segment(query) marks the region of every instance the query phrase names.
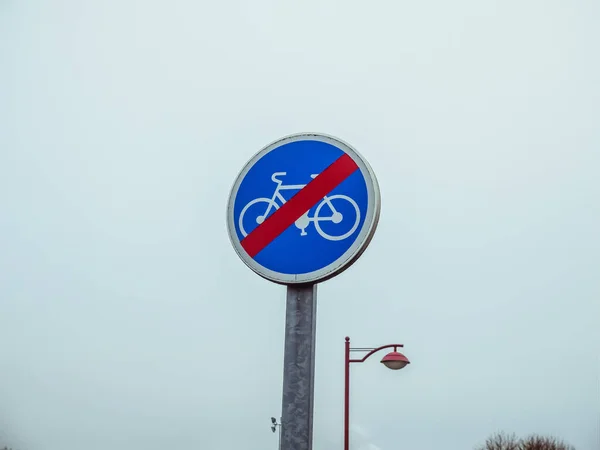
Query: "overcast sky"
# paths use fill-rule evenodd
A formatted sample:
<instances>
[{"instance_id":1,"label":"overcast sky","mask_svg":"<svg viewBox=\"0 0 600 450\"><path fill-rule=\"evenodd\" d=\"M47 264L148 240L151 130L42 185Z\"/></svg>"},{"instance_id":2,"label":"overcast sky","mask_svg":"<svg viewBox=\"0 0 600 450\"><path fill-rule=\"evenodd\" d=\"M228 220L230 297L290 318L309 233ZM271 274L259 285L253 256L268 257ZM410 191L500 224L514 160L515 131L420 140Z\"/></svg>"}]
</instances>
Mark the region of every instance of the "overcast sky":
<instances>
[{"instance_id":1,"label":"overcast sky","mask_svg":"<svg viewBox=\"0 0 600 450\"><path fill-rule=\"evenodd\" d=\"M156 1L0 0L0 441L21 450L278 449L269 418L280 415L285 288L259 278L239 260L228 239L224 215L230 187L242 166L263 146L284 135L304 131L326 132L349 142L370 162L379 180L382 198L381 221L369 249L347 272L318 286L314 450L341 449L344 335L363 348L401 341L412 364L400 372L385 370L376 358L352 367L351 415L353 450L471 450L494 431L552 433L585 450L600 447L600 201L600 63L598 57L600 3L596 0L423 0L356 0Z\"/></svg>"}]
</instances>

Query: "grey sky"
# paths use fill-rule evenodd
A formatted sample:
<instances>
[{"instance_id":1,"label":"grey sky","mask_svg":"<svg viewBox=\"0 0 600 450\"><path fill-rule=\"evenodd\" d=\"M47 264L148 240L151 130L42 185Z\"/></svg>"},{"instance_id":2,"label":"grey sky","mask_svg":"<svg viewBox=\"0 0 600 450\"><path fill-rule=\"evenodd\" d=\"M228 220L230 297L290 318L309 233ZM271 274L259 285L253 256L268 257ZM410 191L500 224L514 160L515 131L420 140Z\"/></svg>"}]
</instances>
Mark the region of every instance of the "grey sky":
<instances>
[{"instance_id":1,"label":"grey sky","mask_svg":"<svg viewBox=\"0 0 600 450\"><path fill-rule=\"evenodd\" d=\"M382 191L381 222L369 249L349 271L319 286L314 450L342 448L343 336L362 347L402 341L412 365L400 372L385 371L376 360L352 368L352 417L354 450L455 450L472 448L493 431L555 433L583 450L600 446L599 207L600 90L598 57L600 3L590 0L325 1L173 2L110 0L100 2L4 0L0 2L0 426L0 439L20 450L276 449L278 439L269 431L269 417L280 413L285 289L257 277L237 258L225 231L225 208L230 186L241 167L261 147L282 136L301 131L322 131L350 142L372 164Z\"/></svg>"}]
</instances>

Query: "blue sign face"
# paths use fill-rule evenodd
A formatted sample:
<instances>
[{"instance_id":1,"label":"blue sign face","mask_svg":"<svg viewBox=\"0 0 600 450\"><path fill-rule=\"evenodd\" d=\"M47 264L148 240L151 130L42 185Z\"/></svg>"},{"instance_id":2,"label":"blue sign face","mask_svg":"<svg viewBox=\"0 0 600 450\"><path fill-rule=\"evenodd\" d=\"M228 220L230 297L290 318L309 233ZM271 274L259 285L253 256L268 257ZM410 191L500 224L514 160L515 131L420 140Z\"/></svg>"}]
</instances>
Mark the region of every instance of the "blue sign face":
<instances>
[{"instance_id":1,"label":"blue sign face","mask_svg":"<svg viewBox=\"0 0 600 450\"><path fill-rule=\"evenodd\" d=\"M314 282L329 278L349 266L360 254L370 239L376 227L379 209L379 193L373 173L367 163L348 145L329 136L310 134L302 134L288 137L276 142L259 152L246 166L234 184L229 202L228 219L229 234L235 249L247 265L260 275L275 282L286 284Z\"/></svg>"}]
</instances>

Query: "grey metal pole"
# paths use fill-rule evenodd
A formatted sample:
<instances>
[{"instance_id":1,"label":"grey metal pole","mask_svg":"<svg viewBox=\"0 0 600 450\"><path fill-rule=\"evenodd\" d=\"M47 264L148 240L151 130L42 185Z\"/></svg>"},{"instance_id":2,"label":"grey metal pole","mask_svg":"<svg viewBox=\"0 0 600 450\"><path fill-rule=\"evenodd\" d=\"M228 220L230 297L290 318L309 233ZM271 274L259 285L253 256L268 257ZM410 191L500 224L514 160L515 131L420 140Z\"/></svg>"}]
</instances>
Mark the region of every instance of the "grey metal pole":
<instances>
[{"instance_id":1,"label":"grey metal pole","mask_svg":"<svg viewBox=\"0 0 600 450\"><path fill-rule=\"evenodd\" d=\"M283 387L282 408L282 433L281 450L312 450L314 386L316 322L316 300L317 284L308 285L288 285L287 290L285 339Z\"/></svg>"},{"instance_id":2,"label":"grey metal pole","mask_svg":"<svg viewBox=\"0 0 600 450\"><path fill-rule=\"evenodd\" d=\"M281 450L281 446L282 430L282 419L280 418L279 430L278 437L278 450Z\"/></svg>"}]
</instances>

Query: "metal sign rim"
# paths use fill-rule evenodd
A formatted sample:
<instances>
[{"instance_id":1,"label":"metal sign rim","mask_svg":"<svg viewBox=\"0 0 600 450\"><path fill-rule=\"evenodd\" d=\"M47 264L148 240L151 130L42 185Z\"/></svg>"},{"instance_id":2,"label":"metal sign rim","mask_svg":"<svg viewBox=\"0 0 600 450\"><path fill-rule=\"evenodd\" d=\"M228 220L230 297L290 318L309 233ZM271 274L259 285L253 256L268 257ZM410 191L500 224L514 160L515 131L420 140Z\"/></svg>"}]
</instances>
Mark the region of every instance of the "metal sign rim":
<instances>
[{"instance_id":1,"label":"metal sign rim","mask_svg":"<svg viewBox=\"0 0 600 450\"><path fill-rule=\"evenodd\" d=\"M379 221L381 202L379 186L375 174L370 165L362 155L348 143L331 135L313 132L302 132L288 135L274 141L261 149L247 162L237 176L230 190L227 211L227 228L230 241L241 260L252 270L260 276L275 283L286 285L292 285L322 282L340 274L347 269L363 254L373 237ZM324 268L302 274L285 274L271 270L261 265L248 255L242 247L237 235L235 224L234 211L235 199L240 186L249 170L266 154L286 144L304 140L311 140L323 142L333 145L349 155L356 163L363 174L366 183L369 202L363 226L358 236L353 243L341 256Z\"/></svg>"}]
</instances>

